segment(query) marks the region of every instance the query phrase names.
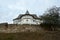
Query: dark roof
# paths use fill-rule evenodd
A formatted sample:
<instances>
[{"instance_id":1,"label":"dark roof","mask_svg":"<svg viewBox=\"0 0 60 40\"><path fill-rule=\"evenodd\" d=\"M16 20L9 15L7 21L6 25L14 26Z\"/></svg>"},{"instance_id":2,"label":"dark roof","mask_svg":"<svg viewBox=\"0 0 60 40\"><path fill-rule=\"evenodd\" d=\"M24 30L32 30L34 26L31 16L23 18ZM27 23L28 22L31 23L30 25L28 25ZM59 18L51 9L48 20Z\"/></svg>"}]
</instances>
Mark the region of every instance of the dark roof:
<instances>
[{"instance_id":1,"label":"dark roof","mask_svg":"<svg viewBox=\"0 0 60 40\"><path fill-rule=\"evenodd\" d=\"M36 19L39 19L36 14L29 14L29 13L28 9L25 14L21 14L16 18L12 20L22 19L20 18L27 15L31 16Z\"/></svg>"},{"instance_id":2,"label":"dark roof","mask_svg":"<svg viewBox=\"0 0 60 40\"><path fill-rule=\"evenodd\" d=\"M28 9L25 14L29 14L29 13Z\"/></svg>"}]
</instances>

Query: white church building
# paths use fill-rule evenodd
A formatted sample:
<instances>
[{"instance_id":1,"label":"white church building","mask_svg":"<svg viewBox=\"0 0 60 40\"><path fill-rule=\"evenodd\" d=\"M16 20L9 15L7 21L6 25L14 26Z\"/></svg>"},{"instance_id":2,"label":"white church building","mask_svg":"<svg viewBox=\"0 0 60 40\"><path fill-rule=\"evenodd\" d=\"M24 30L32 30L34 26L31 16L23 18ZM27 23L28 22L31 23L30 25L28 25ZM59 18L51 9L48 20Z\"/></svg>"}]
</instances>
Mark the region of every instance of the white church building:
<instances>
[{"instance_id":1,"label":"white church building","mask_svg":"<svg viewBox=\"0 0 60 40\"><path fill-rule=\"evenodd\" d=\"M44 21L40 20L39 16L38 18L36 14L30 14L29 11L25 11L27 12L24 14L20 14L17 18L13 19L13 24L28 24L32 25L30 24L38 25L42 23Z\"/></svg>"}]
</instances>

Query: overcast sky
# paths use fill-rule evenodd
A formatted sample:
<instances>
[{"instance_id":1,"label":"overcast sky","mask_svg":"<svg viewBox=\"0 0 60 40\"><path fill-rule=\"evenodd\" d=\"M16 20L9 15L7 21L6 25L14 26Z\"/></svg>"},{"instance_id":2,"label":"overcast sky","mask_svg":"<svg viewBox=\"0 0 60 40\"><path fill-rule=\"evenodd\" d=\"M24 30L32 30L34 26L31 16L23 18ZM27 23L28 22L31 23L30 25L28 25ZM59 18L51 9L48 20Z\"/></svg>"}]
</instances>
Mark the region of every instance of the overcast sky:
<instances>
[{"instance_id":1,"label":"overcast sky","mask_svg":"<svg viewBox=\"0 0 60 40\"><path fill-rule=\"evenodd\" d=\"M59 8L60 4L60 0L0 0L0 23L5 22L11 23L15 17L16 18L19 14L25 13L27 9L30 13L31 13L39 15L42 15L47 9L48 8L55 6L58 6Z\"/></svg>"}]
</instances>

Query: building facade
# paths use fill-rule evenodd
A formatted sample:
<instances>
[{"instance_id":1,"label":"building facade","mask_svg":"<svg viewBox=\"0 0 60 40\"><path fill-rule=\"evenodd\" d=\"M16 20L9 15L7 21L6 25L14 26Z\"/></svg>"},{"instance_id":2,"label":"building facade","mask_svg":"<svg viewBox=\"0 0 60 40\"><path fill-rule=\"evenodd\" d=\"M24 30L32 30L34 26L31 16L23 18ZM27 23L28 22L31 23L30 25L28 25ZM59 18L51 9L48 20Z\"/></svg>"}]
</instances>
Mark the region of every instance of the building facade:
<instances>
[{"instance_id":1,"label":"building facade","mask_svg":"<svg viewBox=\"0 0 60 40\"><path fill-rule=\"evenodd\" d=\"M43 21L39 19L41 18L37 17L38 16L34 14L30 14L29 11L25 11L27 12L24 14L20 14L17 18L13 19L13 23L16 24L28 24L32 25L30 24L38 25L42 23Z\"/></svg>"}]
</instances>

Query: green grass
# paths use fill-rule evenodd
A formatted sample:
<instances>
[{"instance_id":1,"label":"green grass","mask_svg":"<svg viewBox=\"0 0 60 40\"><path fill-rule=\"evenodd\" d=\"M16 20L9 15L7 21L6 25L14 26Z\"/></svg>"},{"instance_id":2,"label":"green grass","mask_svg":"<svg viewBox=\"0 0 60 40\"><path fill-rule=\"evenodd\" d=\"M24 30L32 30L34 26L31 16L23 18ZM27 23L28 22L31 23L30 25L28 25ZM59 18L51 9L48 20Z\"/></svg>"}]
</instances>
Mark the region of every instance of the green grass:
<instances>
[{"instance_id":1,"label":"green grass","mask_svg":"<svg viewBox=\"0 0 60 40\"><path fill-rule=\"evenodd\" d=\"M23 32L19 33L0 33L0 40L60 40L60 32L41 32L43 33L37 32Z\"/></svg>"}]
</instances>

